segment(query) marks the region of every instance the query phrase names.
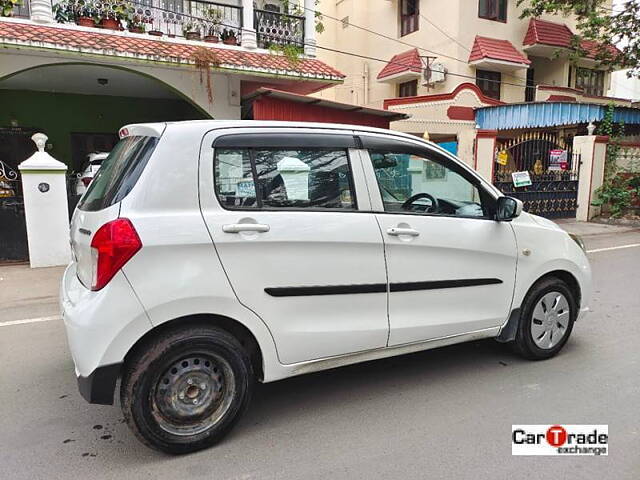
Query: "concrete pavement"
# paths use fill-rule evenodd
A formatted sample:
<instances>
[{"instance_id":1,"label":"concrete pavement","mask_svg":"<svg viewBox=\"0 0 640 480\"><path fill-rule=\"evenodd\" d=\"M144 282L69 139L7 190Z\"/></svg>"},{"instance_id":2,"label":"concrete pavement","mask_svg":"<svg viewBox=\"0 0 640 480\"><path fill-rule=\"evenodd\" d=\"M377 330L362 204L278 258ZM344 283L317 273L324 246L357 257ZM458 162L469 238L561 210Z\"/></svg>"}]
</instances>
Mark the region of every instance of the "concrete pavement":
<instances>
[{"instance_id":1,"label":"concrete pavement","mask_svg":"<svg viewBox=\"0 0 640 480\"><path fill-rule=\"evenodd\" d=\"M0 327L0 383L0 477L14 479L67 479L72 477L98 479L156 478L276 479L375 478L527 479L531 478L636 479L640 477L640 430L637 414L640 409L640 354L639 291L640 247L590 253L594 274L593 312L575 327L572 337L559 357L543 362L526 362L492 341L481 341L343 368L259 386L249 411L229 437L212 449L182 457L169 457L149 450L137 442L124 424L118 407L87 405L78 394L61 321ZM511 424L564 423L608 424L611 441L609 457L511 457ZM0 267L0 277L16 279L31 290L22 302L1 294L0 312L8 305L13 319L53 314L59 271L44 272L49 281L36 280L32 271L16 267ZM589 250L640 242L640 232L606 230L584 236Z\"/></svg>"}]
</instances>

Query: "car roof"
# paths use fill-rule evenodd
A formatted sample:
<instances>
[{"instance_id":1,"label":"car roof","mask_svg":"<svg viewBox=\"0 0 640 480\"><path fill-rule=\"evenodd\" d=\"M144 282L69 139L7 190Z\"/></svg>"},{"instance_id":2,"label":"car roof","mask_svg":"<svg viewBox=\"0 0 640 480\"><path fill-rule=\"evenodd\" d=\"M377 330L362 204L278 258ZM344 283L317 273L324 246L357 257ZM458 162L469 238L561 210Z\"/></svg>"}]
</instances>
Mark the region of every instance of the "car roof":
<instances>
[{"instance_id":1,"label":"car roof","mask_svg":"<svg viewBox=\"0 0 640 480\"><path fill-rule=\"evenodd\" d=\"M398 131L366 126L348 124L309 122L270 121L252 120L189 120L187 121L181 121L157 123L133 124L127 125L120 130L128 129L133 132L139 129L157 132L158 136L166 129L184 129L192 132L197 131L202 134L214 129L251 128L267 128L271 127L290 128L310 128L314 129L356 131L367 133L375 133L403 138L415 141L417 140L431 145L435 145L434 143L417 136Z\"/></svg>"}]
</instances>

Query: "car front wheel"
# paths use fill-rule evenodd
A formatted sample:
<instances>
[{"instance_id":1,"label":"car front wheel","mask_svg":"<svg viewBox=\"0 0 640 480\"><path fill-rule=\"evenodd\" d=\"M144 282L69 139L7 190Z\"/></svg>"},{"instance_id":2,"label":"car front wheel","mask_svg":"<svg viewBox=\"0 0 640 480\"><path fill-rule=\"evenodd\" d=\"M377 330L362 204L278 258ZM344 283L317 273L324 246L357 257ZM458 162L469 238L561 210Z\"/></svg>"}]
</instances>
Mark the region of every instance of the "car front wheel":
<instances>
[{"instance_id":1,"label":"car front wheel","mask_svg":"<svg viewBox=\"0 0 640 480\"><path fill-rule=\"evenodd\" d=\"M557 354L563 347L570 336L577 313L578 307L573 293L566 283L554 277L542 280L533 286L523 302L520 320L514 343L515 349L526 358L536 360L549 358Z\"/></svg>"},{"instance_id":2,"label":"car front wheel","mask_svg":"<svg viewBox=\"0 0 640 480\"><path fill-rule=\"evenodd\" d=\"M121 387L121 403L126 422L141 441L151 447L167 453L186 453L209 447L225 436L237 421L248 404L251 394L253 382L251 363L246 352L238 340L227 332L218 328L205 326L192 326L168 331L145 345L126 364Z\"/></svg>"}]
</instances>

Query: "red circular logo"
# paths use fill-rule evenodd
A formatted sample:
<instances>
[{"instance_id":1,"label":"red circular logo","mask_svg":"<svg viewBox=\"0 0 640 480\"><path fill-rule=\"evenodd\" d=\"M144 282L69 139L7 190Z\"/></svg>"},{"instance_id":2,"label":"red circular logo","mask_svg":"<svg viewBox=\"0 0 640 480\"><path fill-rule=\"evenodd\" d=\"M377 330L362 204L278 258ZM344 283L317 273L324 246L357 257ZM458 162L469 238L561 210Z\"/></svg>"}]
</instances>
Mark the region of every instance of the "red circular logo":
<instances>
[{"instance_id":1,"label":"red circular logo","mask_svg":"<svg viewBox=\"0 0 640 480\"><path fill-rule=\"evenodd\" d=\"M554 447L559 447L565 444L567 437L567 432L563 427L558 425L554 425L547 430L546 435L546 439L549 444Z\"/></svg>"}]
</instances>

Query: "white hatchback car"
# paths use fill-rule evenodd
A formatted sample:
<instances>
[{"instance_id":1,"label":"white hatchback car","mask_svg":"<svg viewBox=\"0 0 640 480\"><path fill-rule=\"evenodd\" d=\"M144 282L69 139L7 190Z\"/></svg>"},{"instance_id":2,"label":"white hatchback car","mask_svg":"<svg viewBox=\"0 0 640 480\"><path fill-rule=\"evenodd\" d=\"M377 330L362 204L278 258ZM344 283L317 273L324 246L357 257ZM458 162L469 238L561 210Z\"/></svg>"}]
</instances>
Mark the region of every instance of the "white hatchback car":
<instances>
[{"instance_id":1,"label":"white hatchback car","mask_svg":"<svg viewBox=\"0 0 640 480\"><path fill-rule=\"evenodd\" d=\"M247 406L255 380L266 382L334 367L488 337L509 343L530 360L553 357L566 343L576 319L586 312L591 289L591 270L580 240L569 236L551 221L521 212L521 202L505 196L452 155L433 144L398 132L346 125L232 121L197 121L127 126L74 213L71 228L73 259L62 280L61 303L80 391L88 402L112 405L117 379L121 377L120 396L126 422L145 444L165 452L184 453L212 445L228 432Z\"/></svg>"}]
</instances>

